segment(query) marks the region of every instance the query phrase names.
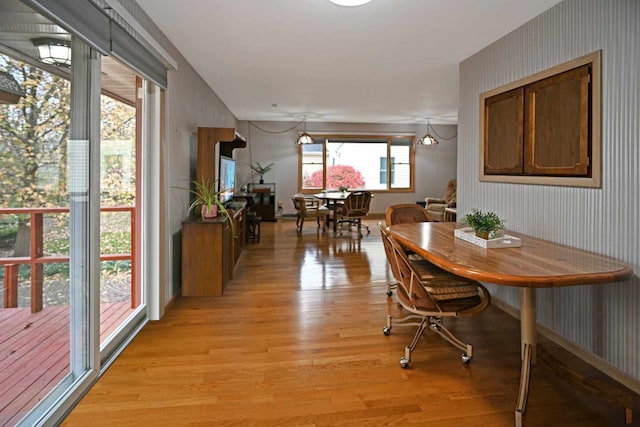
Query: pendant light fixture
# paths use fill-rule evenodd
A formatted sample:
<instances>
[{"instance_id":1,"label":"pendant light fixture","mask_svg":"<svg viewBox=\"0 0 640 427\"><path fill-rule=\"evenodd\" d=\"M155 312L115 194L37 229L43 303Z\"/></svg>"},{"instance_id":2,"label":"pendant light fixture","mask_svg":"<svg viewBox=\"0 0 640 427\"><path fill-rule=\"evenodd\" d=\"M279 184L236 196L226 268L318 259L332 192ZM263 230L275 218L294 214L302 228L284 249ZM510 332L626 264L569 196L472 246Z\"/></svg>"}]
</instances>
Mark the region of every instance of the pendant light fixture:
<instances>
[{"instance_id":1,"label":"pendant light fixture","mask_svg":"<svg viewBox=\"0 0 640 427\"><path fill-rule=\"evenodd\" d=\"M296 144L300 145L305 144L310 144L314 143L314 141L312 137L307 133L306 128L306 116L305 114L303 119L304 123L304 129L303 133L299 135L296 141Z\"/></svg>"},{"instance_id":2,"label":"pendant light fixture","mask_svg":"<svg viewBox=\"0 0 640 427\"><path fill-rule=\"evenodd\" d=\"M438 145L439 143L437 139L429 132L430 124L429 119L427 119L427 132L419 141L418 139L417 145L426 145L424 146Z\"/></svg>"}]
</instances>

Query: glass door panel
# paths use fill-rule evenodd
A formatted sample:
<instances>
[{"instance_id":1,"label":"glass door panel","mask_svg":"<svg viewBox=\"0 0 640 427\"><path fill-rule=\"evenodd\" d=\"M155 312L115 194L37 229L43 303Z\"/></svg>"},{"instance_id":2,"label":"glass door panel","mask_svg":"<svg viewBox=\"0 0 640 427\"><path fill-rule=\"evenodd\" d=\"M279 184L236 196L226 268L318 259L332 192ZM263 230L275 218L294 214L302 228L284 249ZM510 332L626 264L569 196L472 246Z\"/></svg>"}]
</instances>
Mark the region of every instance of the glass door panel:
<instances>
[{"instance_id":1,"label":"glass door panel","mask_svg":"<svg viewBox=\"0 0 640 427\"><path fill-rule=\"evenodd\" d=\"M111 58L103 58L102 65L101 127L101 153L100 172L101 192L100 200L101 212L100 249L101 258L100 271L100 343L104 347L124 325L141 303L138 280L136 278L136 242L137 158L137 140L136 75L132 72Z\"/></svg>"}]
</instances>

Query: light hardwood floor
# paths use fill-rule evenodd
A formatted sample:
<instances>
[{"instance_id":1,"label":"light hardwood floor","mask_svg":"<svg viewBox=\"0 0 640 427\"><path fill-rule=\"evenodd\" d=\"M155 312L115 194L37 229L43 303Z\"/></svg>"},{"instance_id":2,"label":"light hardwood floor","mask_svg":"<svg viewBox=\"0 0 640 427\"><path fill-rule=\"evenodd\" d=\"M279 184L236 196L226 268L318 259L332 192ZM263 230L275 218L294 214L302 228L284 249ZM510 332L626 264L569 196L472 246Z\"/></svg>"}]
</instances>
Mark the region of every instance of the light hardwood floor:
<instances>
[{"instance_id":1,"label":"light hardwood floor","mask_svg":"<svg viewBox=\"0 0 640 427\"><path fill-rule=\"evenodd\" d=\"M401 313L395 301L386 297L386 284L391 278L375 221L370 221L371 234L359 240L356 233L317 232L314 224L306 224L301 237L296 234L294 221L282 220L277 223L263 223L261 243L249 244L243 252L234 277L221 298L179 298L162 320L148 324L66 419L65 426L384 426L512 426L519 379L519 322L493 306L475 318L454 319L446 324L460 337L474 344L474 358L470 365L461 364L459 351L428 330L414 352L410 369L402 369L398 362L415 329L395 327L388 338L382 332L387 312ZM527 426L624 426L624 409L578 393L541 366L534 369L525 422Z\"/></svg>"}]
</instances>

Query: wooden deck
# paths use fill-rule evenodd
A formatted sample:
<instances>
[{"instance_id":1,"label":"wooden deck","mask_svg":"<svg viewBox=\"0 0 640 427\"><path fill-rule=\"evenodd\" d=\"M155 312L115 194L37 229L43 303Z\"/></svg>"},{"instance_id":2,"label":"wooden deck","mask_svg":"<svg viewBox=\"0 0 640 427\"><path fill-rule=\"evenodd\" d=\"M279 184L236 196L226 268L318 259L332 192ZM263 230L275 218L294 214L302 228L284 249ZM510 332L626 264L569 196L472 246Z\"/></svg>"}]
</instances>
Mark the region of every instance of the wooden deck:
<instances>
[{"instance_id":1,"label":"wooden deck","mask_svg":"<svg viewBox=\"0 0 640 427\"><path fill-rule=\"evenodd\" d=\"M14 425L69 372L69 306L45 307L42 311L32 314L29 308L18 308L0 309L0 426ZM100 337L102 343L124 320L131 312L130 303L122 303L101 304L101 329Z\"/></svg>"}]
</instances>

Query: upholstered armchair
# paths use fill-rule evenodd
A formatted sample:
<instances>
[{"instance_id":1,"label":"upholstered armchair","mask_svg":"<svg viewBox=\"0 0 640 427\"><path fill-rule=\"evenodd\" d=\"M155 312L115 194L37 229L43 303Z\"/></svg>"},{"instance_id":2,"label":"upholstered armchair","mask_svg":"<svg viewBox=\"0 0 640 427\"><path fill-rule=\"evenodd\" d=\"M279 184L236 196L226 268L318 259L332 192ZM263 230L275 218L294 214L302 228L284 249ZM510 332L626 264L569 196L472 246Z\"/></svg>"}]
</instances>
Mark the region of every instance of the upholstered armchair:
<instances>
[{"instance_id":1,"label":"upholstered armchair","mask_svg":"<svg viewBox=\"0 0 640 427\"><path fill-rule=\"evenodd\" d=\"M426 197L425 200L425 207L432 221L443 221L444 219L446 208L456 208L456 193L457 183L456 179L451 179L448 183L444 196L442 198Z\"/></svg>"}]
</instances>

